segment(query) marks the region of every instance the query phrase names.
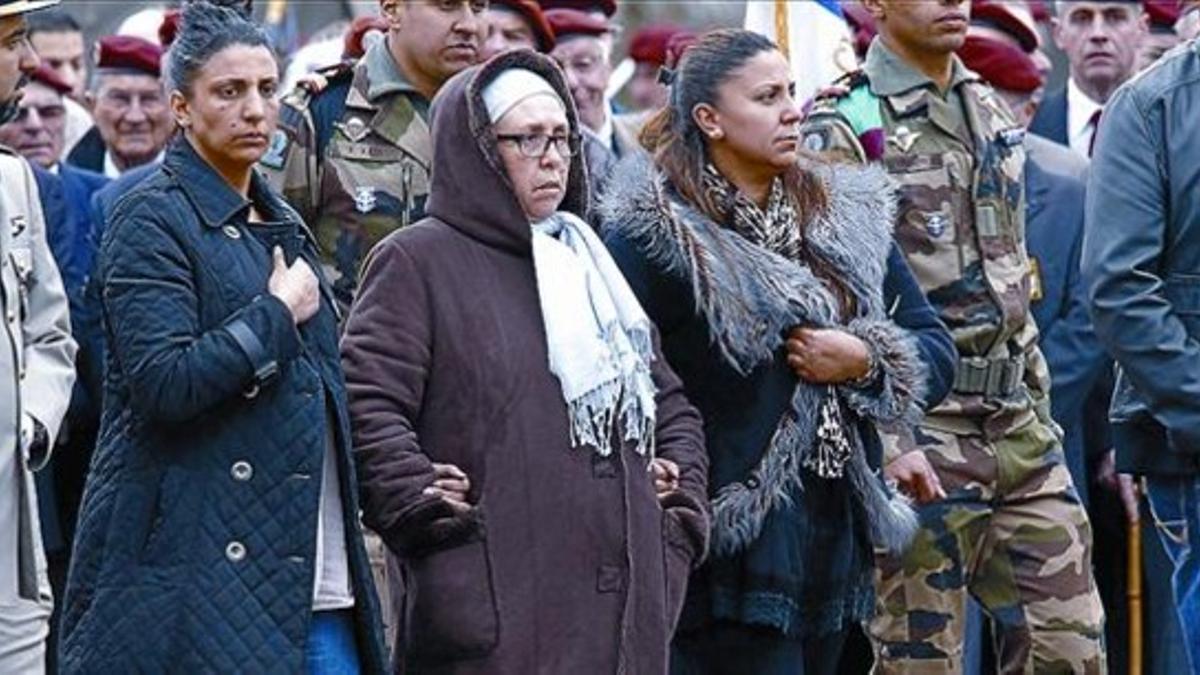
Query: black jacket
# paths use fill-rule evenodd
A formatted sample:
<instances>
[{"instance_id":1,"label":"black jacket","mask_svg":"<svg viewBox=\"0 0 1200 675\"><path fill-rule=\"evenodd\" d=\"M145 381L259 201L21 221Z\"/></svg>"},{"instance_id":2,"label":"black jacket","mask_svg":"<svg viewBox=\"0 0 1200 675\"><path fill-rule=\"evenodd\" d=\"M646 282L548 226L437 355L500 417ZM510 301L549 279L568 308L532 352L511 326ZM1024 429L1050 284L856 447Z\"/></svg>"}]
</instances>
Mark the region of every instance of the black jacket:
<instances>
[{"instance_id":1,"label":"black jacket","mask_svg":"<svg viewBox=\"0 0 1200 675\"><path fill-rule=\"evenodd\" d=\"M722 620L767 627L794 638L832 633L869 617L874 608L872 543L869 536L869 515L847 480L826 480L805 472L802 489L776 486L774 475L788 471L763 459L772 451L776 428L791 413L798 380L786 363L781 337L761 362L741 372L727 357L702 294L694 285L693 266L677 257L674 231L722 228L701 216L668 187L671 209L685 225L678 226L660 214L652 185L663 178L640 167L649 160L635 158L618 166L611 192L602 207L605 243L661 335L664 356L683 381L688 398L703 414L709 462L709 492L712 499L739 483L752 492L786 491L790 498L767 514L757 535L739 552L723 555L715 546L706 564L692 577L679 632L695 632ZM891 218L865 219L891 210L883 190L861 205L860 220L847 220L842 228L878 231L873 248L852 248L828 259L848 286L871 296L856 298L861 312L878 301L906 347L873 345L878 354L892 354L896 362L909 362L910 353L924 366L911 368L881 362L879 386L863 389L864 398L886 398L884 391L924 392L921 408L934 408L950 391L957 355L951 336L930 306L885 226ZM714 294L755 309L753 335L775 334L761 289L747 284L713 281ZM882 464L882 444L872 420L856 411L863 408L845 405L846 425L854 425L872 470ZM696 256L711 263L698 275L720 275L715 269L745 268L760 262L741 258L734 252ZM879 287L863 288L873 271L856 283L847 266L849 259L879 273ZM843 178L837 185L854 187L841 201L853 201L874 186L873 180ZM724 518L717 512L713 529L750 529L741 515ZM796 413L816 419L816 409ZM842 175L862 173L847 167ZM844 327L852 333L857 319Z\"/></svg>"},{"instance_id":2,"label":"black jacket","mask_svg":"<svg viewBox=\"0 0 1200 675\"><path fill-rule=\"evenodd\" d=\"M312 239L294 212L255 174L250 191L257 210L272 223L247 225L249 205L181 138L175 139L161 168L118 201L101 247L102 314L108 349L100 439L87 482L63 611L60 666L63 672L301 672L312 610L317 523L323 459L330 436L336 449L360 655L366 673L385 669L377 601L359 525L346 396L337 345L337 321L329 288L323 282L321 311L297 329L285 304L266 292L274 243L320 270Z\"/></svg>"},{"instance_id":3,"label":"black jacket","mask_svg":"<svg viewBox=\"0 0 1200 675\"><path fill-rule=\"evenodd\" d=\"M1120 467L1137 473L1195 474L1200 467L1200 199L1196 190L1200 182L1200 137L1195 133L1196 113L1200 108L1200 42L1193 41L1173 51L1153 67L1119 89L1106 105L1092 162L1086 213L1086 232L1082 259L1083 271L1097 334L1120 367L1110 414Z\"/></svg>"},{"instance_id":4,"label":"black jacket","mask_svg":"<svg viewBox=\"0 0 1200 675\"><path fill-rule=\"evenodd\" d=\"M67 163L77 167L97 173L104 174L104 160L106 152L106 146L97 126L93 126L76 144L67 156Z\"/></svg>"}]
</instances>

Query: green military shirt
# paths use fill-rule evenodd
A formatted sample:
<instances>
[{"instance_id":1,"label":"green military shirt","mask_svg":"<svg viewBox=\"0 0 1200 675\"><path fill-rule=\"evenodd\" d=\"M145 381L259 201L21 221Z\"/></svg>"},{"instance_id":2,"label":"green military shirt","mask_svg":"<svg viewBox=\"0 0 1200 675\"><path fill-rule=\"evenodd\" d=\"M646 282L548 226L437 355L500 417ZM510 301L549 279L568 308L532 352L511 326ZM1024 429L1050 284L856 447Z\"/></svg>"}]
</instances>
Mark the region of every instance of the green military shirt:
<instances>
[{"instance_id":1,"label":"green military shirt","mask_svg":"<svg viewBox=\"0 0 1200 675\"><path fill-rule=\"evenodd\" d=\"M329 86L314 97L302 86L284 97L279 132L259 166L314 231L339 299L346 304L351 300L362 261L371 248L390 232L422 217L430 183L432 146L427 119L429 102L403 77L383 39L372 45L358 64L330 72Z\"/></svg>"},{"instance_id":2,"label":"green military shirt","mask_svg":"<svg viewBox=\"0 0 1200 675\"><path fill-rule=\"evenodd\" d=\"M942 92L934 81L907 64L877 39L870 48L863 69L846 80L849 87L818 98L801 133L807 148L861 161L881 161L899 188L895 237L923 290L953 335L961 357L953 393L927 417L926 424L954 433L980 433L996 438L1039 417L1048 421L1049 372L1037 344L1037 330L1029 310L1030 268L1025 246L1023 178L1023 131L993 90L955 57L950 85Z\"/></svg>"}]
</instances>

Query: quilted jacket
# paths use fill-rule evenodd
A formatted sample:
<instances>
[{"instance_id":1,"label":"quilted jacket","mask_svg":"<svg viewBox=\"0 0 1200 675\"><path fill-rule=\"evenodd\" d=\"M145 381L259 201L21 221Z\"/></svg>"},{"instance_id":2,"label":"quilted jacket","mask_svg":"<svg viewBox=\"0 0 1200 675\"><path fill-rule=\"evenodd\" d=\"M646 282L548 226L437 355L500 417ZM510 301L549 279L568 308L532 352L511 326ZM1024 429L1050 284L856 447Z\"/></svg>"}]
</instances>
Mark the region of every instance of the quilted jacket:
<instances>
[{"instance_id":1,"label":"quilted jacket","mask_svg":"<svg viewBox=\"0 0 1200 675\"><path fill-rule=\"evenodd\" d=\"M366 673L386 669L376 596L359 527L354 470L350 457L347 405L336 344L337 322L327 283L322 283L321 311L297 329L285 304L267 293L271 248L277 244L319 270L313 241L298 217L255 175L250 189L256 208L271 223L247 225L248 206L182 139L174 141L161 168L118 201L101 247L99 277L108 353L100 439L87 482L63 610L60 664L63 673L156 672L301 672L313 598L317 524L323 453L331 436L336 448L360 654Z\"/></svg>"}]
</instances>

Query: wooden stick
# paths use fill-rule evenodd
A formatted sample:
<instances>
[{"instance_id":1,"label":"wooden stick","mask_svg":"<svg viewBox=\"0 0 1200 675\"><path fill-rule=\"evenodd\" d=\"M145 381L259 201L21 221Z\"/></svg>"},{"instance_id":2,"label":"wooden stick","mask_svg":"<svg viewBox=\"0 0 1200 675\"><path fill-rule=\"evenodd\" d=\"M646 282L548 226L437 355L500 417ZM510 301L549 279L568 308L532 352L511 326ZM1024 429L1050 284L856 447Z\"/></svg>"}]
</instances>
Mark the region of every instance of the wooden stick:
<instances>
[{"instance_id":1,"label":"wooden stick","mask_svg":"<svg viewBox=\"0 0 1200 675\"><path fill-rule=\"evenodd\" d=\"M1142 562L1141 525L1140 520L1128 523L1128 549L1127 582L1129 646L1128 655L1129 660L1128 671L1130 675L1143 675L1143 633L1142 592Z\"/></svg>"}]
</instances>

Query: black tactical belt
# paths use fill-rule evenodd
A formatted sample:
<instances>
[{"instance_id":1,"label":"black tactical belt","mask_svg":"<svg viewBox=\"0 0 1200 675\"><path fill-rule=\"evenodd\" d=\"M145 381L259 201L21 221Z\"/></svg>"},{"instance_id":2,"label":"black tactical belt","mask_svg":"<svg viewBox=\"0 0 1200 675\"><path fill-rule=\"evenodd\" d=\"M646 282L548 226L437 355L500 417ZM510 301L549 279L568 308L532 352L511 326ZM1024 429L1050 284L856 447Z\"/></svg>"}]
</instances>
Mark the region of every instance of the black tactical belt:
<instances>
[{"instance_id":1,"label":"black tactical belt","mask_svg":"<svg viewBox=\"0 0 1200 675\"><path fill-rule=\"evenodd\" d=\"M1001 358L963 357L958 360L953 389L957 393L962 394L983 395L988 398L1010 396L1019 390L1023 380L1025 366L1023 358Z\"/></svg>"}]
</instances>

